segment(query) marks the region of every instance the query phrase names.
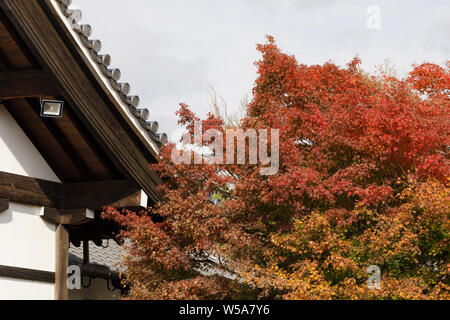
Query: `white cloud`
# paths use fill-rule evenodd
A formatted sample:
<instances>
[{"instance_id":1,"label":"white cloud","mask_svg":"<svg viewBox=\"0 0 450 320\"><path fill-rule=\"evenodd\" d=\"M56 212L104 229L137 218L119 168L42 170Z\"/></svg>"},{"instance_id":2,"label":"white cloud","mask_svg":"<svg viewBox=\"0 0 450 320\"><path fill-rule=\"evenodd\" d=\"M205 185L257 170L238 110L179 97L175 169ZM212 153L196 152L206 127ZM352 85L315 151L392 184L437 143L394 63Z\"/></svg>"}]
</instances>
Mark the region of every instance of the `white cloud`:
<instances>
[{"instance_id":1,"label":"white cloud","mask_svg":"<svg viewBox=\"0 0 450 320\"><path fill-rule=\"evenodd\" d=\"M83 11L83 22L92 24L94 35L104 43L104 51L111 54L114 66L122 70L124 80L131 83L133 92L140 95L142 103L150 108L152 118L160 122L161 129L169 133L176 129L178 103L185 102L191 105L193 110L203 115L208 111L207 100L208 83L212 84L225 99L230 108L237 108L242 97L251 91L257 73L253 64L259 57L256 51L256 44L263 42L266 34L273 35L282 49L296 56L301 63L314 64L332 60L341 65L346 63L357 54L362 58L364 68L371 71L386 58L392 58L401 74L407 73L413 63L428 61L442 63L449 58L450 6L447 1L390 0L318 0L231 0L227 1L211 0L136 0L122 1L100 0L73 0ZM366 26L367 15L365 10L371 5L378 5L381 10L381 30L368 30Z\"/></svg>"}]
</instances>

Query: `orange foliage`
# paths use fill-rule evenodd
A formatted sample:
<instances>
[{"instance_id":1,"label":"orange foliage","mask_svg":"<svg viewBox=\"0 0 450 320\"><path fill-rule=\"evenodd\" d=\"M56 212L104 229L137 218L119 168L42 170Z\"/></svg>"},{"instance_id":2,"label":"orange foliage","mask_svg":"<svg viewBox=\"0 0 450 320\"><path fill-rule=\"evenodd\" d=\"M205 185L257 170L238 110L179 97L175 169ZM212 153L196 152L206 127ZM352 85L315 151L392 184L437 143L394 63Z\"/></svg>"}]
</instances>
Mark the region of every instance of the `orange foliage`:
<instances>
[{"instance_id":1,"label":"orange foliage","mask_svg":"<svg viewBox=\"0 0 450 320\"><path fill-rule=\"evenodd\" d=\"M241 124L242 128L276 128L280 130L280 170L275 176L261 176L258 165L175 165L170 158L174 143L161 150L161 163L152 166L165 180L161 188L165 195L164 201L145 213L124 215L111 209L104 216L118 220L127 228L122 236L132 239L127 263L132 288L130 298L137 299L275 298L288 299L449 299L449 162L450 130L449 69L432 64L417 65L406 79L369 76L360 69L357 57L342 69L332 63L310 66L299 64L294 57L283 54L270 36L266 44L257 46L263 57L257 64L259 75L253 91L254 97ZM206 252L225 258L226 262L215 267L238 276L234 281L218 276L199 275L195 270ZM381 289L371 291L366 285L366 268L375 264L381 268ZM192 130L194 121L199 119L183 104L179 113L181 124ZM211 115L203 121L205 128L224 129L221 120ZM210 202L211 194L222 200L220 207Z\"/></svg>"}]
</instances>

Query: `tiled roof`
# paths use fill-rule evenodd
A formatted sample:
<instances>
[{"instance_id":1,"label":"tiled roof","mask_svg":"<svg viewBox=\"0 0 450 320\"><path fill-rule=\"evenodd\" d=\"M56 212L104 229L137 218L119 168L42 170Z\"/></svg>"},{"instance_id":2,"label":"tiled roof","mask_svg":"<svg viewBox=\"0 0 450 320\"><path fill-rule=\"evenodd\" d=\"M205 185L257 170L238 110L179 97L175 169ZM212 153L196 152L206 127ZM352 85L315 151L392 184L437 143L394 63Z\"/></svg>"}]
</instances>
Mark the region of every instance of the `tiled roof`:
<instances>
[{"instance_id":1,"label":"tiled roof","mask_svg":"<svg viewBox=\"0 0 450 320\"><path fill-rule=\"evenodd\" d=\"M96 246L93 242L89 242L89 257L90 263L97 264L109 267L111 270L120 271L124 271L125 269L121 263L125 253L124 247L118 245L115 241L111 240L107 241L103 240L103 247ZM69 255L72 255L72 262L77 262L81 263L83 260L83 246L77 247L71 245L69 249Z\"/></svg>"},{"instance_id":2,"label":"tiled roof","mask_svg":"<svg viewBox=\"0 0 450 320\"><path fill-rule=\"evenodd\" d=\"M100 40L89 38L92 34L92 27L88 24L79 24L82 17L81 11L77 9L71 9L72 0L57 0L62 11L72 28L76 33L87 50L88 50L93 61L99 65L102 74L108 80L112 87L118 94L122 102L126 104L132 114L138 121L141 127L146 131L152 140L159 144L166 144L168 140L167 134L163 133L158 133L159 127L158 122L149 119L150 114L148 109L140 106L140 98L136 95L130 95L131 88L130 84L123 82L119 82L121 75L120 69L114 68L110 68L111 62L111 58L109 54L101 53L102 44Z\"/></svg>"},{"instance_id":3,"label":"tiled roof","mask_svg":"<svg viewBox=\"0 0 450 320\"><path fill-rule=\"evenodd\" d=\"M93 242L89 242L89 262L92 264L96 264L110 268L111 271L125 272L126 268L121 263L123 258L126 253L124 247L119 245L114 240L107 241L103 239L103 246L96 246ZM208 256L209 263L200 263L194 270L204 276L217 276L226 278L232 280L237 280L237 275L231 273L220 268L220 262L218 258L214 256ZM69 263L79 265L83 264L83 246L77 247L71 245L69 249ZM125 240L125 244L127 244L127 240Z\"/></svg>"}]
</instances>

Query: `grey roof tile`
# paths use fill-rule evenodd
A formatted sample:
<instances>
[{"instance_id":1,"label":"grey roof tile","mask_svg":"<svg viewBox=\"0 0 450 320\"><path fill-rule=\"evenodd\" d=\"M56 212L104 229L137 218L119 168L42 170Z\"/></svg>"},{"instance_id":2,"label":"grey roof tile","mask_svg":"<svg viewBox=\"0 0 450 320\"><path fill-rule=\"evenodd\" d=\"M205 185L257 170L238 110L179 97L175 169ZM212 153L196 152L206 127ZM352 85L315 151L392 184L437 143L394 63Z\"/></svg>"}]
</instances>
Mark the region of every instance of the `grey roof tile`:
<instances>
[{"instance_id":1,"label":"grey roof tile","mask_svg":"<svg viewBox=\"0 0 450 320\"><path fill-rule=\"evenodd\" d=\"M122 264L122 260L126 252L123 246L119 246L115 241L111 240L110 239L108 245L106 240L103 240L103 245L108 247L100 247L96 246L93 242L89 242L89 257L90 263L98 264L109 267L112 270L120 271L124 271L126 269ZM71 261L83 261L83 246L77 247L71 245L69 249L69 254L73 256Z\"/></svg>"}]
</instances>

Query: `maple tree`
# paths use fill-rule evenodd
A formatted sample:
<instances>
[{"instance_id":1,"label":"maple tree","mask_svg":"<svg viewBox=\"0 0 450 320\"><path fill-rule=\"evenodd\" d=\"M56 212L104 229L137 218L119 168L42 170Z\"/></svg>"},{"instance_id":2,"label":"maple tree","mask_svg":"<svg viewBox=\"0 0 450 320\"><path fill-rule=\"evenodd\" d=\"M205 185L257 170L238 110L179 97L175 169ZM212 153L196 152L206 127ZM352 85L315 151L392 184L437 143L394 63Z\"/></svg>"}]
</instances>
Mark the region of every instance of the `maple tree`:
<instances>
[{"instance_id":1,"label":"maple tree","mask_svg":"<svg viewBox=\"0 0 450 320\"><path fill-rule=\"evenodd\" d=\"M161 149L161 162L151 166L165 181L160 187L165 200L144 212L118 212L110 207L103 215L114 220L124 226L121 236L130 239L129 252L124 263L128 267L127 276L131 286L130 299L209 299L232 298L321 299L449 299L449 213L450 63L444 67L428 63L416 66L406 79L400 79L385 75L369 75L360 68L360 60L356 57L344 68L330 62L311 66L298 63L295 57L282 52L269 36L267 43L257 46L263 58L256 63L258 75L246 115L240 122L241 129L276 128L280 133L280 166L277 175L261 176L260 165L190 164L175 164L172 160L173 143ZM192 133L195 121L201 120L183 104L178 112L180 123ZM380 266L381 284L379 290L367 288L367 266ZM214 127L225 135L226 124L219 118L210 113L203 123L203 132ZM220 199L220 205L214 202L212 198Z\"/></svg>"}]
</instances>

